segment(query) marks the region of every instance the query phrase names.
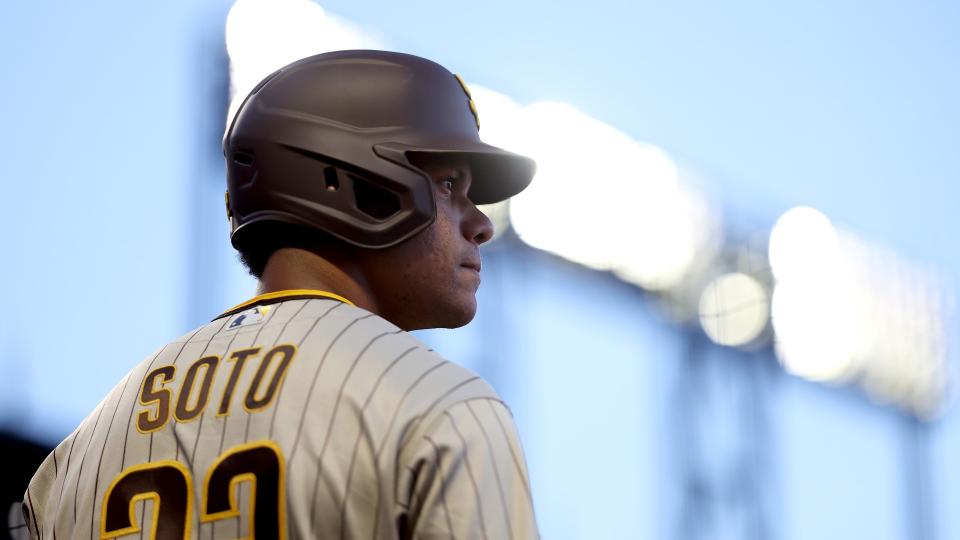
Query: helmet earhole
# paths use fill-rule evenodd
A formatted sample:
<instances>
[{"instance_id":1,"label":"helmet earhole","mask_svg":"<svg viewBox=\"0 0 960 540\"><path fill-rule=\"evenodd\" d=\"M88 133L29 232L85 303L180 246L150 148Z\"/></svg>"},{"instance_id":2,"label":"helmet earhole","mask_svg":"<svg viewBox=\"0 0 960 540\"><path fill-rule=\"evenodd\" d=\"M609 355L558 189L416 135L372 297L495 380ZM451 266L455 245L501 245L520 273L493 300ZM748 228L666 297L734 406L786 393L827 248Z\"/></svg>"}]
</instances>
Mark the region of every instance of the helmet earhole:
<instances>
[{"instance_id":1,"label":"helmet earhole","mask_svg":"<svg viewBox=\"0 0 960 540\"><path fill-rule=\"evenodd\" d=\"M335 168L329 166L324 168L323 172L325 185L325 189L328 191L337 191L339 188L339 181L337 177L337 173Z\"/></svg>"},{"instance_id":2,"label":"helmet earhole","mask_svg":"<svg viewBox=\"0 0 960 540\"><path fill-rule=\"evenodd\" d=\"M400 209L400 203L399 198L396 194L375 185L355 175L349 175L352 182L355 195L355 200L358 210L378 220L384 220L396 214Z\"/></svg>"},{"instance_id":3,"label":"helmet earhole","mask_svg":"<svg viewBox=\"0 0 960 540\"><path fill-rule=\"evenodd\" d=\"M233 159L235 163L242 166L252 166L253 162L253 154L248 152L238 151L234 153Z\"/></svg>"}]
</instances>

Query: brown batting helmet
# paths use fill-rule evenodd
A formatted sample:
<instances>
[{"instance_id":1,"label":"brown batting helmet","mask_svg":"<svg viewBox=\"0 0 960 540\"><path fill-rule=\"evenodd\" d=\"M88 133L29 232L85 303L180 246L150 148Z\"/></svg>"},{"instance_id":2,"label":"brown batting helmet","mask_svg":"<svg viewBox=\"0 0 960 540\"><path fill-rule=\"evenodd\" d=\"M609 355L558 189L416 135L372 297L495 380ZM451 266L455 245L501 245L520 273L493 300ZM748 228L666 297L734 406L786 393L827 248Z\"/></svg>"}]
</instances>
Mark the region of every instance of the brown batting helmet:
<instances>
[{"instance_id":1,"label":"brown batting helmet","mask_svg":"<svg viewBox=\"0 0 960 540\"><path fill-rule=\"evenodd\" d=\"M462 157L470 165L473 181L468 195L476 205L501 201L522 191L534 177L535 165L531 159L485 144L478 137L479 119L468 89L461 79L437 63L412 55L374 50L354 50L326 53L299 60L268 76L248 94L224 136L223 146L227 169L227 211L232 225L231 242L238 248L244 235L259 223L280 222L316 228L355 245L370 248L388 247L413 236L432 222L436 214L430 178L410 162L414 154L442 154Z\"/></svg>"}]
</instances>

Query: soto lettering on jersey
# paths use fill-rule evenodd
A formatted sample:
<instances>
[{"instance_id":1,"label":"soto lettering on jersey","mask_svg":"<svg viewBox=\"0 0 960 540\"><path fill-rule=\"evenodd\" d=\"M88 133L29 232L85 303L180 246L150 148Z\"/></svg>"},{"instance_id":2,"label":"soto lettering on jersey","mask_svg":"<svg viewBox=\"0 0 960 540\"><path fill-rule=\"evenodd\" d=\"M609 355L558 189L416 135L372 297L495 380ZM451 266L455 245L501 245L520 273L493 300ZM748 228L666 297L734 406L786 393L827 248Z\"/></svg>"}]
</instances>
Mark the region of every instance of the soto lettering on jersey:
<instances>
[{"instance_id":1,"label":"soto lettering on jersey","mask_svg":"<svg viewBox=\"0 0 960 540\"><path fill-rule=\"evenodd\" d=\"M173 364L156 367L144 377L138 400L139 406L136 425L139 432L146 434L162 429L172 417L179 424L197 419L211 402L211 390L217 369L223 364L231 363L229 377L221 395L215 396L217 416L228 416L243 370L247 364L259 362L254 375L247 386L241 390L243 394L242 407L249 413L259 412L269 407L281 389L285 376L298 348L292 344L279 344L263 352L261 347L243 348L227 354L222 358L216 355L205 356L193 361L188 367L178 385L177 369Z\"/></svg>"}]
</instances>

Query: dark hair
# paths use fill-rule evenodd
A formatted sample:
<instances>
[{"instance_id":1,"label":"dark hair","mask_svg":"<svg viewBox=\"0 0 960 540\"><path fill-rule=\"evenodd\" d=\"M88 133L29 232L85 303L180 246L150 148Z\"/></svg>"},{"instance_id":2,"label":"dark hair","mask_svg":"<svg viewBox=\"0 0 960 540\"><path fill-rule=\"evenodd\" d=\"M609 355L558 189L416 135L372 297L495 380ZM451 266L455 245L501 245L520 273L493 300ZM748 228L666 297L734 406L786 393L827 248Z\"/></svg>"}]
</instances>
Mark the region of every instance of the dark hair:
<instances>
[{"instance_id":1,"label":"dark hair","mask_svg":"<svg viewBox=\"0 0 960 540\"><path fill-rule=\"evenodd\" d=\"M249 225L250 230L246 230L238 239L238 257L251 275L259 280L262 276L266 265L271 255L279 249L286 247L298 248L317 252L332 248L331 244L341 242L321 231L304 226L280 222L264 222Z\"/></svg>"}]
</instances>

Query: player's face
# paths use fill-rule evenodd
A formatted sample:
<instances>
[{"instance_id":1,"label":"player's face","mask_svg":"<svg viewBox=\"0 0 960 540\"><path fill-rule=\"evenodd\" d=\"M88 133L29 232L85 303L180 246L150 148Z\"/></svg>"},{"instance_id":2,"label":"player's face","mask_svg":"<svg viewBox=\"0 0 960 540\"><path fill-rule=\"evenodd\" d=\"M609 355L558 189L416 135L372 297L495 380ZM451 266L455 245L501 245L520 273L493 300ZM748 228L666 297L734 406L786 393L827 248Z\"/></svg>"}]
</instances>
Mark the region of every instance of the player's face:
<instances>
[{"instance_id":1,"label":"player's face","mask_svg":"<svg viewBox=\"0 0 960 540\"><path fill-rule=\"evenodd\" d=\"M429 227L411 239L393 247L370 253L373 258L367 266L372 276L371 283L381 307L381 315L405 330L424 328L457 328L470 322L476 313L476 292L480 284L480 257L479 246L493 237L492 222L466 197L472 180L469 168L464 161L447 160L416 163L431 177L437 209L436 219Z\"/></svg>"}]
</instances>

